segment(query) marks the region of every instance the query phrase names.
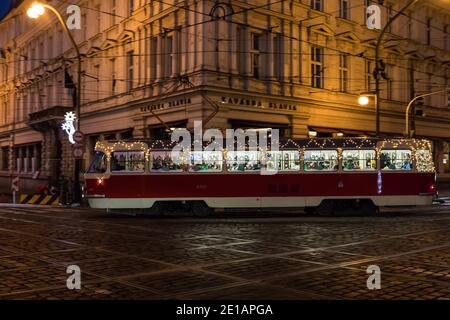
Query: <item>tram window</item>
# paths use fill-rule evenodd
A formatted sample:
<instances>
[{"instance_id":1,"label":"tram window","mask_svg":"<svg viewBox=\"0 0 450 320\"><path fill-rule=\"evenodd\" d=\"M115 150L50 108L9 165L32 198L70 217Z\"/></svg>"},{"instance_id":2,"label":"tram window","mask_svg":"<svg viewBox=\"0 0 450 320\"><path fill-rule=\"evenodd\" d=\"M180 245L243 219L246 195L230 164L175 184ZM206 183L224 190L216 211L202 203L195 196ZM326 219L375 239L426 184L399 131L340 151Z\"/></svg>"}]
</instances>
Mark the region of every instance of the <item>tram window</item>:
<instances>
[{"instance_id":1,"label":"tram window","mask_svg":"<svg viewBox=\"0 0 450 320\"><path fill-rule=\"evenodd\" d=\"M92 163L87 172L90 173L105 173L106 171L107 166L106 161L106 157L104 153L99 151L97 151L94 156Z\"/></svg>"},{"instance_id":2,"label":"tram window","mask_svg":"<svg viewBox=\"0 0 450 320\"><path fill-rule=\"evenodd\" d=\"M231 172L257 171L261 169L261 165L260 156L259 152L255 151L231 151L227 153L227 170Z\"/></svg>"},{"instance_id":3,"label":"tram window","mask_svg":"<svg viewBox=\"0 0 450 320\"><path fill-rule=\"evenodd\" d=\"M280 171L300 171L300 155L298 151L270 151L266 153L266 162L267 170Z\"/></svg>"},{"instance_id":4,"label":"tram window","mask_svg":"<svg viewBox=\"0 0 450 320\"><path fill-rule=\"evenodd\" d=\"M112 153L111 160L111 172L119 172L123 171L130 172L143 172L145 168L145 156L143 151L117 151Z\"/></svg>"},{"instance_id":5,"label":"tram window","mask_svg":"<svg viewBox=\"0 0 450 320\"><path fill-rule=\"evenodd\" d=\"M412 170L412 165L411 150L382 150L380 158L380 165L382 170Z\"/></svg>"},{"instance_id":6,"label":"tram window","mask_svg":"<svg viewBox=\"0 0 450 320\"><path fill-rule=\"evenodd\" d=\"M376 154L374 150L343 150L343 171L369 170L376 170Z\"/></svg>"},{"instance_id":7,"label":"tram window","mask_svg":"<svg viewBox=\"0 0 450 320\"><path fill-rule=\"evenodd\" d=\"M152 162L151 171L158 172L180 172L184 171L184 167L178 159L173 159L171 151L156 151L151 153Z\"/></svg>"},{"instance_id":8,"label":"tram window","mask_svg":"<svg viewBox=\"0 0 450 320\"><path fill-rule=\"evenodd\" d=\"M204 151L202 152L191 152L191 158L190 171L195 172L222 172L223 155L221 151Z\"/></svg>"},{"instance_id":9,"label":"tram window","mask_svg":"<svg viewBox=\"0 0 450 320\"><path fill-rule=\"evenodd\" d=\"M433 172L434 170L434 164L432 154L430 150L416 150L416 167L419 172Z\"/></svg>"},{"instance_id":10,"label":"tram window","mask_svg":"<svg viewBox=\"0 0 450 320\"><path fill-rule=\"evenodd\" d=\"M305 171L334 171L338 170L338 155L336 150L306 150L304 156L304 167Z\"/></svg>"}]
</instances>

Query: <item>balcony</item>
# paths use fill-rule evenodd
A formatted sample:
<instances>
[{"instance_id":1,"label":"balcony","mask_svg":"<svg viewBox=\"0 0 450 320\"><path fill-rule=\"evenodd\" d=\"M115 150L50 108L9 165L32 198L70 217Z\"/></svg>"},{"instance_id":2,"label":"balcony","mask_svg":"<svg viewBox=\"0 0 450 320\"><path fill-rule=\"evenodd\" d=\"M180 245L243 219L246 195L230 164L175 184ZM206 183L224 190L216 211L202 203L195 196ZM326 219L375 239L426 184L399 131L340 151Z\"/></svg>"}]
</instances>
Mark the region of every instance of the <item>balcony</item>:
<instances>
[{"instance_id":1,"label":"balcony","mask_svg":"<svg viewBox=\"0 0 450 320\"><path fill-rule=\"evenodd\" d=\"M27 123L30 127L37 131L45 131L51 128L60 127L58 126L63 122L65 113L69 111L73 111L73 108L69 107L61 106L55 106L46 109L29 114L29 119Z\"/></svg>"}]
</instances>

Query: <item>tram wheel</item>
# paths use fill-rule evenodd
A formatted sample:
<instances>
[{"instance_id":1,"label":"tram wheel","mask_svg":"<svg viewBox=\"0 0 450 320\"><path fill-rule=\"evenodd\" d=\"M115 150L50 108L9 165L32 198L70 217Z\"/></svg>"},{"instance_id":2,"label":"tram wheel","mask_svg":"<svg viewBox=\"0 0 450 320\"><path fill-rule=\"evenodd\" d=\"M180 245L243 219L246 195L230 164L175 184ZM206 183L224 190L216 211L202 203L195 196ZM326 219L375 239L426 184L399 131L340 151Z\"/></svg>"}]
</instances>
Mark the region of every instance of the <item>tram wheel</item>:
<instances>
[{"instance_id":1,"label":"tram wheel","mask_svg":"<svg viewBox=\"0 0 450 320\"><path fill-rule=\"evenodd\" d=\"M194 201L192 205L192 209L195 216L202 217L206 217L211 215L214 211L214 209L210 208L205 202L201 201Z\"/></svg>"},{"instance_id":2,"label":"tram wheel","mask_svg":"<svg viewBox=\"0 0 450 320\"><path fill-rule=\"evenodd\" d=\"M314 215L316 212L316 208L314 207L305 207L304 210L305 214L308 215Z\"/></svg>"},{"instance_id":3,"label":"tram wheel","mask_svg":"<svg viewBox=\"0 0 450 320\"><path fill-rule=\"evenodd\" d=\"M333 214L334 214L335 204L333 200L323 200L320 205L315 209L316 213L320 216L329 216Z\"/></svg>"},{"instance_id":4,"label":"tram wheel","mask_svg":"<svg viewBox=\"0 0 450 320\"><path fill-rule=\"evenodd\" d=\"M151 208L145 209L145 214L149 216L162 216L164 212L165 207L164 203L159 202L155 202Z\"/></svg>"},{"instance_id":5,"label":"tram wheel","mask_svg":"<svg viewBox=\"0 0 450 320\"><path fill-rule=\"evenodd\" d=\"M360 212L365 216L372 216L376 215L379 211L379 208L373 204L373 202L369 200L362 200L360 204Z\"/></svg>"}]
</instances>

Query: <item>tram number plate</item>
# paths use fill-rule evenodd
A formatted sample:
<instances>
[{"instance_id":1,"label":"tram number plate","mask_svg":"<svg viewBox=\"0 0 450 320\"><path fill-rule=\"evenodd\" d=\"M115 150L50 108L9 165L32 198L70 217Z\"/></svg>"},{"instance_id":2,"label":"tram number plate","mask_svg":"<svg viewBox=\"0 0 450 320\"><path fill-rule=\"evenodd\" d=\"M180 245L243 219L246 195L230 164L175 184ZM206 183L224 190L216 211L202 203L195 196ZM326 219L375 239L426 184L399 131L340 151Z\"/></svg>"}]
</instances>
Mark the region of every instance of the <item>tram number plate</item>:
<instances>
[{"instance_id":1,"label":"tram number plate","mask_svg":"<svg viewBox=\"0 0 450 320\"><path fill-rule=\"evenodd\" d=\"M207 185L196 185L196 189L199 190L203 190L207 189Z\"/></svg>"}]
</instances>

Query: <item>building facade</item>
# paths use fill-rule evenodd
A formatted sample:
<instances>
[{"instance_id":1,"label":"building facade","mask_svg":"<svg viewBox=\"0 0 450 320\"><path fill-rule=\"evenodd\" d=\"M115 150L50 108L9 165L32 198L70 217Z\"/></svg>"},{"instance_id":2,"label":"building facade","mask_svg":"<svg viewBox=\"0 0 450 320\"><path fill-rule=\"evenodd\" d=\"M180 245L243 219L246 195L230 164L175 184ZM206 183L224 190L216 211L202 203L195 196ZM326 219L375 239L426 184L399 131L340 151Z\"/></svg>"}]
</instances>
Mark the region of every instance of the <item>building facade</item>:
<instances>
[{"instance_id":1,"label":"building facade","mask_svg":"<svg viewBox=\"0 0 450 320\"><path fill-rule=\"evenodd\" d=\"M375 107L373 101L366 106L358 105L359 94L374 91L375 45L380 30L369 30L366 25L366 7L379 1L353 0L287 0L281 1L257 0L235 1L190 0L182 1L136 0L73 0L81 9L81 29L71 31L82 54L81 117L81 131L86 135L84 167L89 163L97 139L164 138L171 128L184 127L192 128L195 120L202 120L205 128L278 128L282 137L333 136L373 136L375 132ZM73 110L73 94L68 78L77 79L75 51L55 16L49 13L36 20L30 19L25 13L33 1L23 1L0 22L0 191L8 191L11 177L20 176L23 188L32 189L50 179L73 176L73 158L71 146L61 128L64 113ZM406 105L415 95L443 90L450 85L450 4L445 0L420 1L395 21L383 38L381 54L385 67L385 77L381 81L381 131L384 136L400 136L404 134ZM415 107L412 125L415 136L433 140L436 165L440 174L449 173L450 111L447 92L425 98L422 106ZM386 1L380 6L382 27L407 2L403 1ZM67 1L48 1L66 18Z\"/></svg>"}]
</instances>

